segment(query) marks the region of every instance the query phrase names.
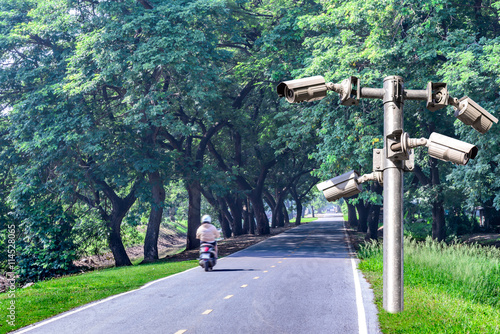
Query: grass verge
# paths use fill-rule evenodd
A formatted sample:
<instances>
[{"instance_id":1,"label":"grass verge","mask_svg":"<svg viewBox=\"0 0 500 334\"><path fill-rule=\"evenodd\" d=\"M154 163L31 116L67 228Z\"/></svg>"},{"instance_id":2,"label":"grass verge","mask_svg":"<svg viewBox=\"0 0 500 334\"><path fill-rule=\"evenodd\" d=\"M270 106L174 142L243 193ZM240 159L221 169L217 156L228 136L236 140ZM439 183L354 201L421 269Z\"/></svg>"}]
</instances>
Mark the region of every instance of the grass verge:
<instances>
[{"instance_id":1,"label":"grass verge","mask_svg":"<svg viewBox=\"0 0 500 334\"><path fill-rule=\"evenodd\" d=\"M0 295L0 313L2 321L0 325L0 333L5 333L34 323L85 304L124 292L136 289L151 281L181 272L198 265L197 261L184 261L180 262L161 262L137 266L105 269L78 275L69 276L51 280L39 282L28 288L17 290L15 297L15 326L10 326L6 321L11 300L7 294Z\"/></svg>"},{"instance_id":2,"label":"grass verge","mask_svg":"<svg viewBox=\"0 0 500 334\"><path fill-rule=\"evenodd\" d=\"M407 238L404 245L405 253L404 265L405 281L405 305L403 313L391 314L383 310L382 290L383 284L382 277L383 263L382 246L374 243L362 246L358 254L362 260L359 266L368 280L372 284L379 313L379 321L383 333L500 333L500 249L461 244L449 245L432 241L431 239L418 243Z\"/></svg>"},{"instance_id":3,"label":"grass verge","mask_svg":"<svg viewBox=\"0 0 500 334\"><path fill-rule=\"evenodd\" d=\"M314 221L318 219L317 217L313 218L310 217L306 218L301 218L301 223L308 223ZM294 224L296 220L295 219L291 219L290 222L290 224Z\"/></svg>"}]
</instances>

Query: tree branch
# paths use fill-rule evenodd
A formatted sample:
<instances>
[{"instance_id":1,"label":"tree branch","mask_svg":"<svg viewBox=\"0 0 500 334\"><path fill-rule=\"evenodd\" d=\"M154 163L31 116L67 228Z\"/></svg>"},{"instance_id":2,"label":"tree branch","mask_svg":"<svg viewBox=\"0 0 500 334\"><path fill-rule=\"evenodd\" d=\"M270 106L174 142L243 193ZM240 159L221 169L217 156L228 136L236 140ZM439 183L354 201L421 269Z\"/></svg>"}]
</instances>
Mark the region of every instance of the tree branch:
<instances>
[{"instance_id":1,"label":"tree branch","mask_svg":"<svg viewBox=\"0 0 500 334\"><path fill-rule=\"evenodd\" d=\"M52 49L54 48L52 43L49 41L51 40L43 39L37 35L29 35L30 39L36 44L40 45L45 46Z\"/></svg>"},{"instance_id":2,"label":"tree branch","mask_svg":"<svg viewBox=\"0 0 500 334\"><path fill-rule=\"evenodd\" d=\"M215 124L206 132L201 140L197 150L196 157L197 164L199 162L197 161L202 161L207 145L211 138L219 131L229 122L226 121L221 121L223 122L218 122Z\"/></svg>"},{"instance_id":3,"label":"tree branch","mask_svg":"<svg viewBox=\"0 0 500 334\"><path fill-rule=\"evenodd\" d=\"M234 101L232 105L233 108L236 109L240 109L246 96L249 94L254 87L255 80L254 82L253 78L250 82L248 82L245 86L240 92Z\"/></svg>"},{"instance_id":4,"label":"tree branch","mask_svg":"<svg viewBox=\"0 0 500 334\"><path fill-rule=\"evenodd\" d=\"M415 164L414 168L414 172L413 170L415 176L421 184L425 186L426 185L430 184L431 182L430 178L425 175L419 165Z\"/></svg>"},{"instance_id":5,"label":"tree branch","mask_svg":"<svg viewBox=\"0 0 500 334\"><path fill-rule=\"evenodd\" d=\"M136 0L146 9L153 9L153 6L146 0Z\"/></svg>"}]
</instances>

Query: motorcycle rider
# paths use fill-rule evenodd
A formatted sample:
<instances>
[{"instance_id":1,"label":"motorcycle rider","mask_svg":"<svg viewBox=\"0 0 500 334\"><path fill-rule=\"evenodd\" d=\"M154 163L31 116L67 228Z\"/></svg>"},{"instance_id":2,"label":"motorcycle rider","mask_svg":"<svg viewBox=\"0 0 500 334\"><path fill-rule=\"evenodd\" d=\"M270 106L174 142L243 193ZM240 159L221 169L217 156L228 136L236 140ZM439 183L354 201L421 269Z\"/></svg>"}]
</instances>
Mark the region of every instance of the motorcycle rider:
<instances>
[{"instance_id":1,"label":"motorcycle rider","mask_svg":"<svg viewBox=\"0 0 500 334\"><path fill-rule=\"evenodd\" d=\"M203 215L201 222L201 226L197 230L196 234L196 238L199 239L201 243L208 243L213 245L215 250L215 254L217 258L218 252L216 239L220 238L220 232L216 229L214 225L211 224L211 215Z\"/></svg>"}]
</instances>

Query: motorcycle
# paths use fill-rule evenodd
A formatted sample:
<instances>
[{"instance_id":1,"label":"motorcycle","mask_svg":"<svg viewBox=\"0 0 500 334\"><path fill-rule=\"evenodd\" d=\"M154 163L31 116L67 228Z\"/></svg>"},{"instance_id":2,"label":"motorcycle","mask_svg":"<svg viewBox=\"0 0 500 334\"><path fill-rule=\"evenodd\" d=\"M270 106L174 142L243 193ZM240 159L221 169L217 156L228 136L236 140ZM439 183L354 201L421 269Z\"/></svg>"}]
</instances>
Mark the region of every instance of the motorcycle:
<instances>
[{"instance_id":1,"label":"motorcycle","mask_svg":"<svg viewBox=\"0 0 500 334\"><path fill-rule=\"evenodd\" d=\"M215 250L215 246L209 243L201 243L200 248L199 265L207 272L212 270L216 263L217 259L216 253Z\"/></svg>"}]
</instances>

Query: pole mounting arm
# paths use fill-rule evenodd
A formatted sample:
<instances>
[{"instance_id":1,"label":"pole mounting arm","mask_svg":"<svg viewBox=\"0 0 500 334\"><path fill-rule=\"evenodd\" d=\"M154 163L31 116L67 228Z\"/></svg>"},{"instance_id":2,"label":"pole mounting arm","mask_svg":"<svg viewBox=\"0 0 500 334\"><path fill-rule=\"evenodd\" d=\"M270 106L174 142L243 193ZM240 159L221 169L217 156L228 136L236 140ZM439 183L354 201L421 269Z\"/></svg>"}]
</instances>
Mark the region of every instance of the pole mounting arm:
<instances>
[{"instance_id":1,"label":"pole mounting arm","mask_svg":"<svg viewBox=\"0 0 500 334\"><path fill-rule=\"evenodd\" d=\"M360 176L357 180L358 184L361 184L368 181L376 181L381 185L383 185L383 172L379 171L374 171L374 172Z\"/></svg>"},{"instance_id":2,"label":"pole mounting arm","mask_svg":"<svg viewBox=\"0 0 500 334\"><path fill-rule=\"evenodd\" d=\"M410 149L415 148L421 146L426 146L427 144L427 139L425 138L409 138L409 136L407 132L403 132L401 136L401 139L399 143L395 143L391 145L391 150L396 151L401 151L405 154L408 154Z\"/></svg>"},{"instance_id":3,"label":"pole mounting arm","mask_svg":"<svg viewBox=\"0 0 500 334\"><path fill-rule=\"evenodd\" d=\"M343 80L340 84L328 83L326 84L328 89L334 91L339 94L340 99L342 105L350 106L359 104L361 90L360 79L354 76L352 76Z\"/></svg>"}]
</instances>

